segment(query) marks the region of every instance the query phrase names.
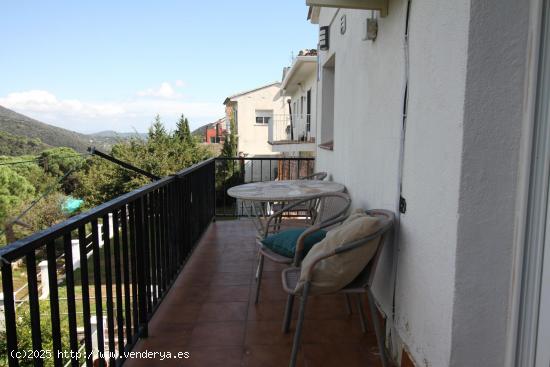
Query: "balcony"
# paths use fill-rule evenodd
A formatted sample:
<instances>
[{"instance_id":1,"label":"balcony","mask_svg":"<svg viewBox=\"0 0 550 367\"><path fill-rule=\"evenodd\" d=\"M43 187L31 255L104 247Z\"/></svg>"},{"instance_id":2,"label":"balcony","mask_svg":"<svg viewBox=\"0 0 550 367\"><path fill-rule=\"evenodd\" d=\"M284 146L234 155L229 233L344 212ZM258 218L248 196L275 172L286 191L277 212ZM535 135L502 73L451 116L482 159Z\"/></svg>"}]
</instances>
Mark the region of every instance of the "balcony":
<instances>
[{"instance_id":1,"label":"balcony","mask_svg":"<svg viewBox=\"0 0 550 367\"><path fill-rule=\"evenodd\" d=\"M294 328L289 334L282 334L281 329L286 294L282 291L280 277L281 266L267 261L262 284L260 304L255 305L253 299L254 273L256 261L255 228L249 219L218 221L210 225L195 250L152 318L149 322L148 337L138 342L133 351L190 352L190 358L183 362L168 362L167 366L174 365L220 367L245 366L288 366ZM308 306L307 319L304 330L302 351L299 356L299 366L326 366L380 366L374 333L362 334L356 310L348 316L344 296L325 296L313 298ZM133 359L126 362L124 366L142 366L151 365L149 361Z\"/></svg>"},{"instance_id":2,"label":"balcony","mask_svg":"<svg viewBox=\"0 0 550 367\"><path fill-rule=\"evenodd\" d=\"M286 335L281 332L285 296L280 285L280 267L266 263L261 304L255 305L251 298L256 254L254 242L256 233L250 220L238 217L244 212L238 203L225 195L226 190L233 185L256 180L295 178L314 170L311 158L282 158L268 159L219 158L208 160L131 192L59 224L0 249L4 316L0 326L4 349L0 355L3 365L15 366L24 365L86 366L109 365L149 366L158 364L196 366L282 366L288 363L293 333ZM379 365L374 333L361 333L357 311L347 314L345 298L338 296L324 296L309 302L299 366ZM190 353L186 361L175 358L159 362L167 353ZM137 352L148 352L148 358Z\"/></svg>"},{"instance_id":3,"label":"balcony","mask_svg":"<svg viewBox=\"0 0 550 367\"><path fill-rule=\"evenodd\" d=\"M269 124L268 142L273 146L273 150L282 152L291 151L314 151L315 147L315 131L316 127L311 115L307 114L298 114L288 115L274 115Z\"/></svg>"}]
</instances>

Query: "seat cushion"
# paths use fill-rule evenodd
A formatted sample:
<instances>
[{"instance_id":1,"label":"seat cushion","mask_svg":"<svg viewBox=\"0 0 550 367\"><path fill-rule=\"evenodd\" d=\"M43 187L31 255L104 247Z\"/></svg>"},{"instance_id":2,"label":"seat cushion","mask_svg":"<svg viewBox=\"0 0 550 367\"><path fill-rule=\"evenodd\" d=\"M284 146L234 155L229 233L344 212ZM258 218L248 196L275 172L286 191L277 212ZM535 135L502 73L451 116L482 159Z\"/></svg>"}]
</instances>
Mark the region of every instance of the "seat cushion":
<instances>
[{"instance_id":1,"label":"seat cushion","mask_svg":"<svg viewBox=\"0 0 550 367\"><path fill-rule=\"evenodd\" d=\"M306 270L313 267L310 289L311 294L320 294L336 292L354 280L357 276L366 266L376 252L380 238L376 238L353 250L331 256L317 262L317 260L352 242L368 237L380 229L379 218L356 212L345 222L340 226L329 231L324 239L319 243L306 255L301 264L302 271L294 292L300 293L306 281Z\"/></svg>"},{"instance_id":2,"label":"seat cushion","mask_svg":"<svg viewBox=\"0 0 550 367\"><path fill-rule=\"evenodd\" d=\"M293 258L295 253L296 244L299 237L307 228L291 228L269 236L260 242L270 250L278 254L286 257ZM308 253L313 246L325 238L327 232L323 230L319 230L306 237L304 244L304 255Z\"/></svg>"}]
</instances>

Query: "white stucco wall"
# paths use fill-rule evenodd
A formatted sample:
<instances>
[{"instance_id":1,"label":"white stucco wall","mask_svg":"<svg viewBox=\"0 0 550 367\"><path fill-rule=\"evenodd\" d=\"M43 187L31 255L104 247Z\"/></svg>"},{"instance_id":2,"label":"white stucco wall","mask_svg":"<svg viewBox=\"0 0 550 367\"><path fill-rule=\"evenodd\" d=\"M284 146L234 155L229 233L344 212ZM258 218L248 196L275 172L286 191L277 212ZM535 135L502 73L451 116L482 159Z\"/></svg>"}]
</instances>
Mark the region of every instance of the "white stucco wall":
<instances>
[{"instance_id":1,"label":"white stucco wall","mask_svg":"<svg viewBox=\"0 0 550 367\"><path fill-rule=\"evenodd\" d=\"M354 207L396 209L396 203L400 138L402 119L402 94L404 87L403 41L405 4L398 4L392 10L393 17L389 17L380 22L380 32L376 42L362 41L363 25L364 20L371 16L371 11L340 10L331 28L330 39L330 51L320 51L320 60L321 66L335 53L336 57L334 143L334 151L317 149L316 171L328 171L331 179L345 184L352 197ZM381 262L381 270L377 279L376 293L383 310L387 315L391 315L393 292L392 260L394 249L387 247ZM328 25L336 13L336 9L322 9L320 17L319 25ZM340 15L346 14L347 22L347 32L341 36L339 29ZM318 102L317 115L317 136L321 136L322 106ZM322 84L318 83L317 100L321 102Z\"/></svg>"},{"instance_id":2,"label":"white stucco wall","mask_svg":"<svg viewBox=\"0 0 550 367\"><path fill-rule=\"evenodd\" d=\"M456 263L456 276L454 302L451 366L471 366L475 365L493 367L505 366L507 338L510 326L511 280L517 275L512 274L516 206L521 134L526 127L523 122L526 71L528 63L527 55L528 51L529 7L527 2L492 0L472 0L470 9L469 40L464 114L463 143Z\"/></svg>"},{"instance_id":3,"label":"white stucco wall","mask_svg":"<svg viewBox=\"0 0 550 367\"><path fill-rule=\"evenodd\" d=\"M398 247L386 248L375 284L375 292L383 312L387 315L394 353L404 344L416 362L422 366L504 366L508 313L508 306L514 225L513 218L523 92L522 83L526 44L525 39L527 12L524 6L511 1L448 1L427 0L411 2L409 30L409 97L405 141L402 183L403 196L407 199L407 213L401 215ZM330 34L330 50L320 52L321 65L335 53L336 57L334 151L317 149L317 171L326 170L333 180L346 184L356 207L398 209L399 158L405 77L404 36L407 1L390 1L389 17L379 19L379 32L376 42L363 41L361 37L365 19L371 15L370 11L322 9L318 25L327 25L334 19ZM339 25L342 13L347 15L347 32L342 36ZM398 275L393 299L394 272ZM323 117L318 115L317 132ZM391 315L395 301L395 320ZM318 98L323 94L319 83Z\"/></svg>"},{"instance_id":4,"label":"white stucco wall","mask_svg":"<svg viewBox=\"0 0 550 367\"><path fill-rule=\"evenodd\" d=\"M292 114L301 114L305 115L307 113L306 102L304 104L303 111L298 110L294 110L294 102L296 102L299 106L301 97L307 98L307 91L311 89L311 114L310 118L311 124L311 136L314 137L316 136L316 124L317 88L317 75L315 70L306 78L302 80L302 86L298 88L295 92L286 96L285 101L290 97L293 108ZM288 114L288 107L287 112Z\"/></svg>"},{"instance_id":5,"label":"white stucco wall","mask_svg":"<svg viewBox=\"0 0 550 367\"><path fill-rule=\"evenodd\" d=\"M243 152L250 157L257 155L273 154L271 147L268 143L268 124L263 125L256 124L256 110L273 110L274 114L284 114L284 99L278 96L280 89L278 85L273 85L268 87L233 98L230 100L237 102L237 120L239 144L238 148L239 152Z\"/></svg>"}]
</instances>

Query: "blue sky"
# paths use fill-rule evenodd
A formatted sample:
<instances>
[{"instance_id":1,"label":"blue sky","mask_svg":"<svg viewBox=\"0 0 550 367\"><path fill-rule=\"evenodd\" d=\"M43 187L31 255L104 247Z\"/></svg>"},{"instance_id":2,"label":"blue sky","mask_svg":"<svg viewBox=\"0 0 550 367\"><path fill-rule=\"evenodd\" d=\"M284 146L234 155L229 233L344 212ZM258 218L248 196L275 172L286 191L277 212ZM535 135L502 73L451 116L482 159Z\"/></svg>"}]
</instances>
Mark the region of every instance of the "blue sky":
<instances>
[{"instance_id":1,"label":"blue sky","mask_svg":"<svg viewBox=\"0 0 550 367\"><path fill-rule=\"evenodd\" d=\"M232 1L120 1L48 1L8 0L3 2L0 29L2 36L2 53L0 57L0 104L45 122L82 132L92 132L110 129L118 131L145 131L158 111L168 127L172 128L178 115L184 113L190 118L193 128L223 116L223 98L236 92L280 80L283 68L300 49L316 47L317 31L307 20L307 8L304 0L260 1L256 0Z\"/></svg>"}]
</instances>

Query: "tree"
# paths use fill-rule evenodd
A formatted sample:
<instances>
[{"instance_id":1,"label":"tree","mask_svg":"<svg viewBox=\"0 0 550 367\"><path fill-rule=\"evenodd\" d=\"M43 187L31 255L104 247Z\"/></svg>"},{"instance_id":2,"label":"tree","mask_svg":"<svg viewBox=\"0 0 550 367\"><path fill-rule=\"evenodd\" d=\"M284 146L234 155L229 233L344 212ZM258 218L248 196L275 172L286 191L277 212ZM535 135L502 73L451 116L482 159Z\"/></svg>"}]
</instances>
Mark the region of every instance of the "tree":
<instances>
[{"instance_id":1,"label":"tree","mask_svg":"<svg viewBox=\"0 0 550 367\"><path fill-rule=\"evenodd\" d=\"M32 184L25 179L25 178L6 166L0 166L0 222L5 223L9 218L6 217L10 214L10 208L17 207L24 201L31 199L35 195L35 190Z\"/></svg>"},{"instance_id":2,"label":"tree","mask_svg":"<svg viewBox=\"0 0 550 367\"><path fill-rule=\"evenodd\" d=\"M156 140L163 139L167 137L167 133L165 128L160 118L160 115L157 114L153 123L149 129L148 134L149 141L150 140Z\"/></svg>"},{"instance_id":3,"label":"tree","mask_svg":"<svg viewBox=\"0 0 550 367\"><path fill-rule=\"evenodd\" d=\"M224 203L227 205L233 205L236 201L232 198L227 196L226 188L238 185L244 182L243 176L244 172L242 165L243 161L236 162L235 160L222 160L220 163L216 173L216 191L217 205ZM229 133L227 131L220 155L222 157L238 157L238 138L236 133L236 129L233 117L231 115Z\"/></svg>"},{"instance_id":4,"label":"tree","mask_svg":"<svg viewBox=\"0 0 550 367\"><path fill-rule=\"evenodd\" d=\"M46 174L47 174L54 179L53 181L60 180L63 176L68 175L59 183L59 188L67 195L71 194L79 184L75 172L84 166L85 158L71 148L65 147L59 147L46 150L40 156L40 164Z\"/></svg>"},{"instance_id":5,"label":"tree","mask_svg":"<svg viewBox=\"0 0 550 367\"><path fill-rule=\"evenodd\" d=\"M212 156L210 152L202 146L182 138L181 132L185 133L188 123L185 118L180 118L181 127L172 134L168 134L158 115L149 131L149 140L133 139L113 145L111 152L112 156L161 177L172 174ZM139 187L149 182L148 178L107 161L93 157L86 166L83 172L78 175L81 185L76 191L74 195L84 199L86 207L95 206Z\"/></svg>"},{"instance_id":6,"label":"tree","mask_svg":"<svg viewBox=\"0 0 550 367\"><path fill-rule=\"evenodd\" d=\"M192 136L191 133L188 119L182 114L176 125L176 130L174 134L177 137L183 142L187 144L195 144L195 141Z\"/></svg>"},{"instance_id":7,"label":"tree","mask_svg":"<svg viewBox=\"0 0 550 367\"><path fill-rule=\"evenodd\" d=\"M226 132L226 136L221 151L220 156L225 157L238 157L238 138L236 133L236 129L233 116L230 116L230 124L229 133Z\"/></svg>"}]
</instances>

